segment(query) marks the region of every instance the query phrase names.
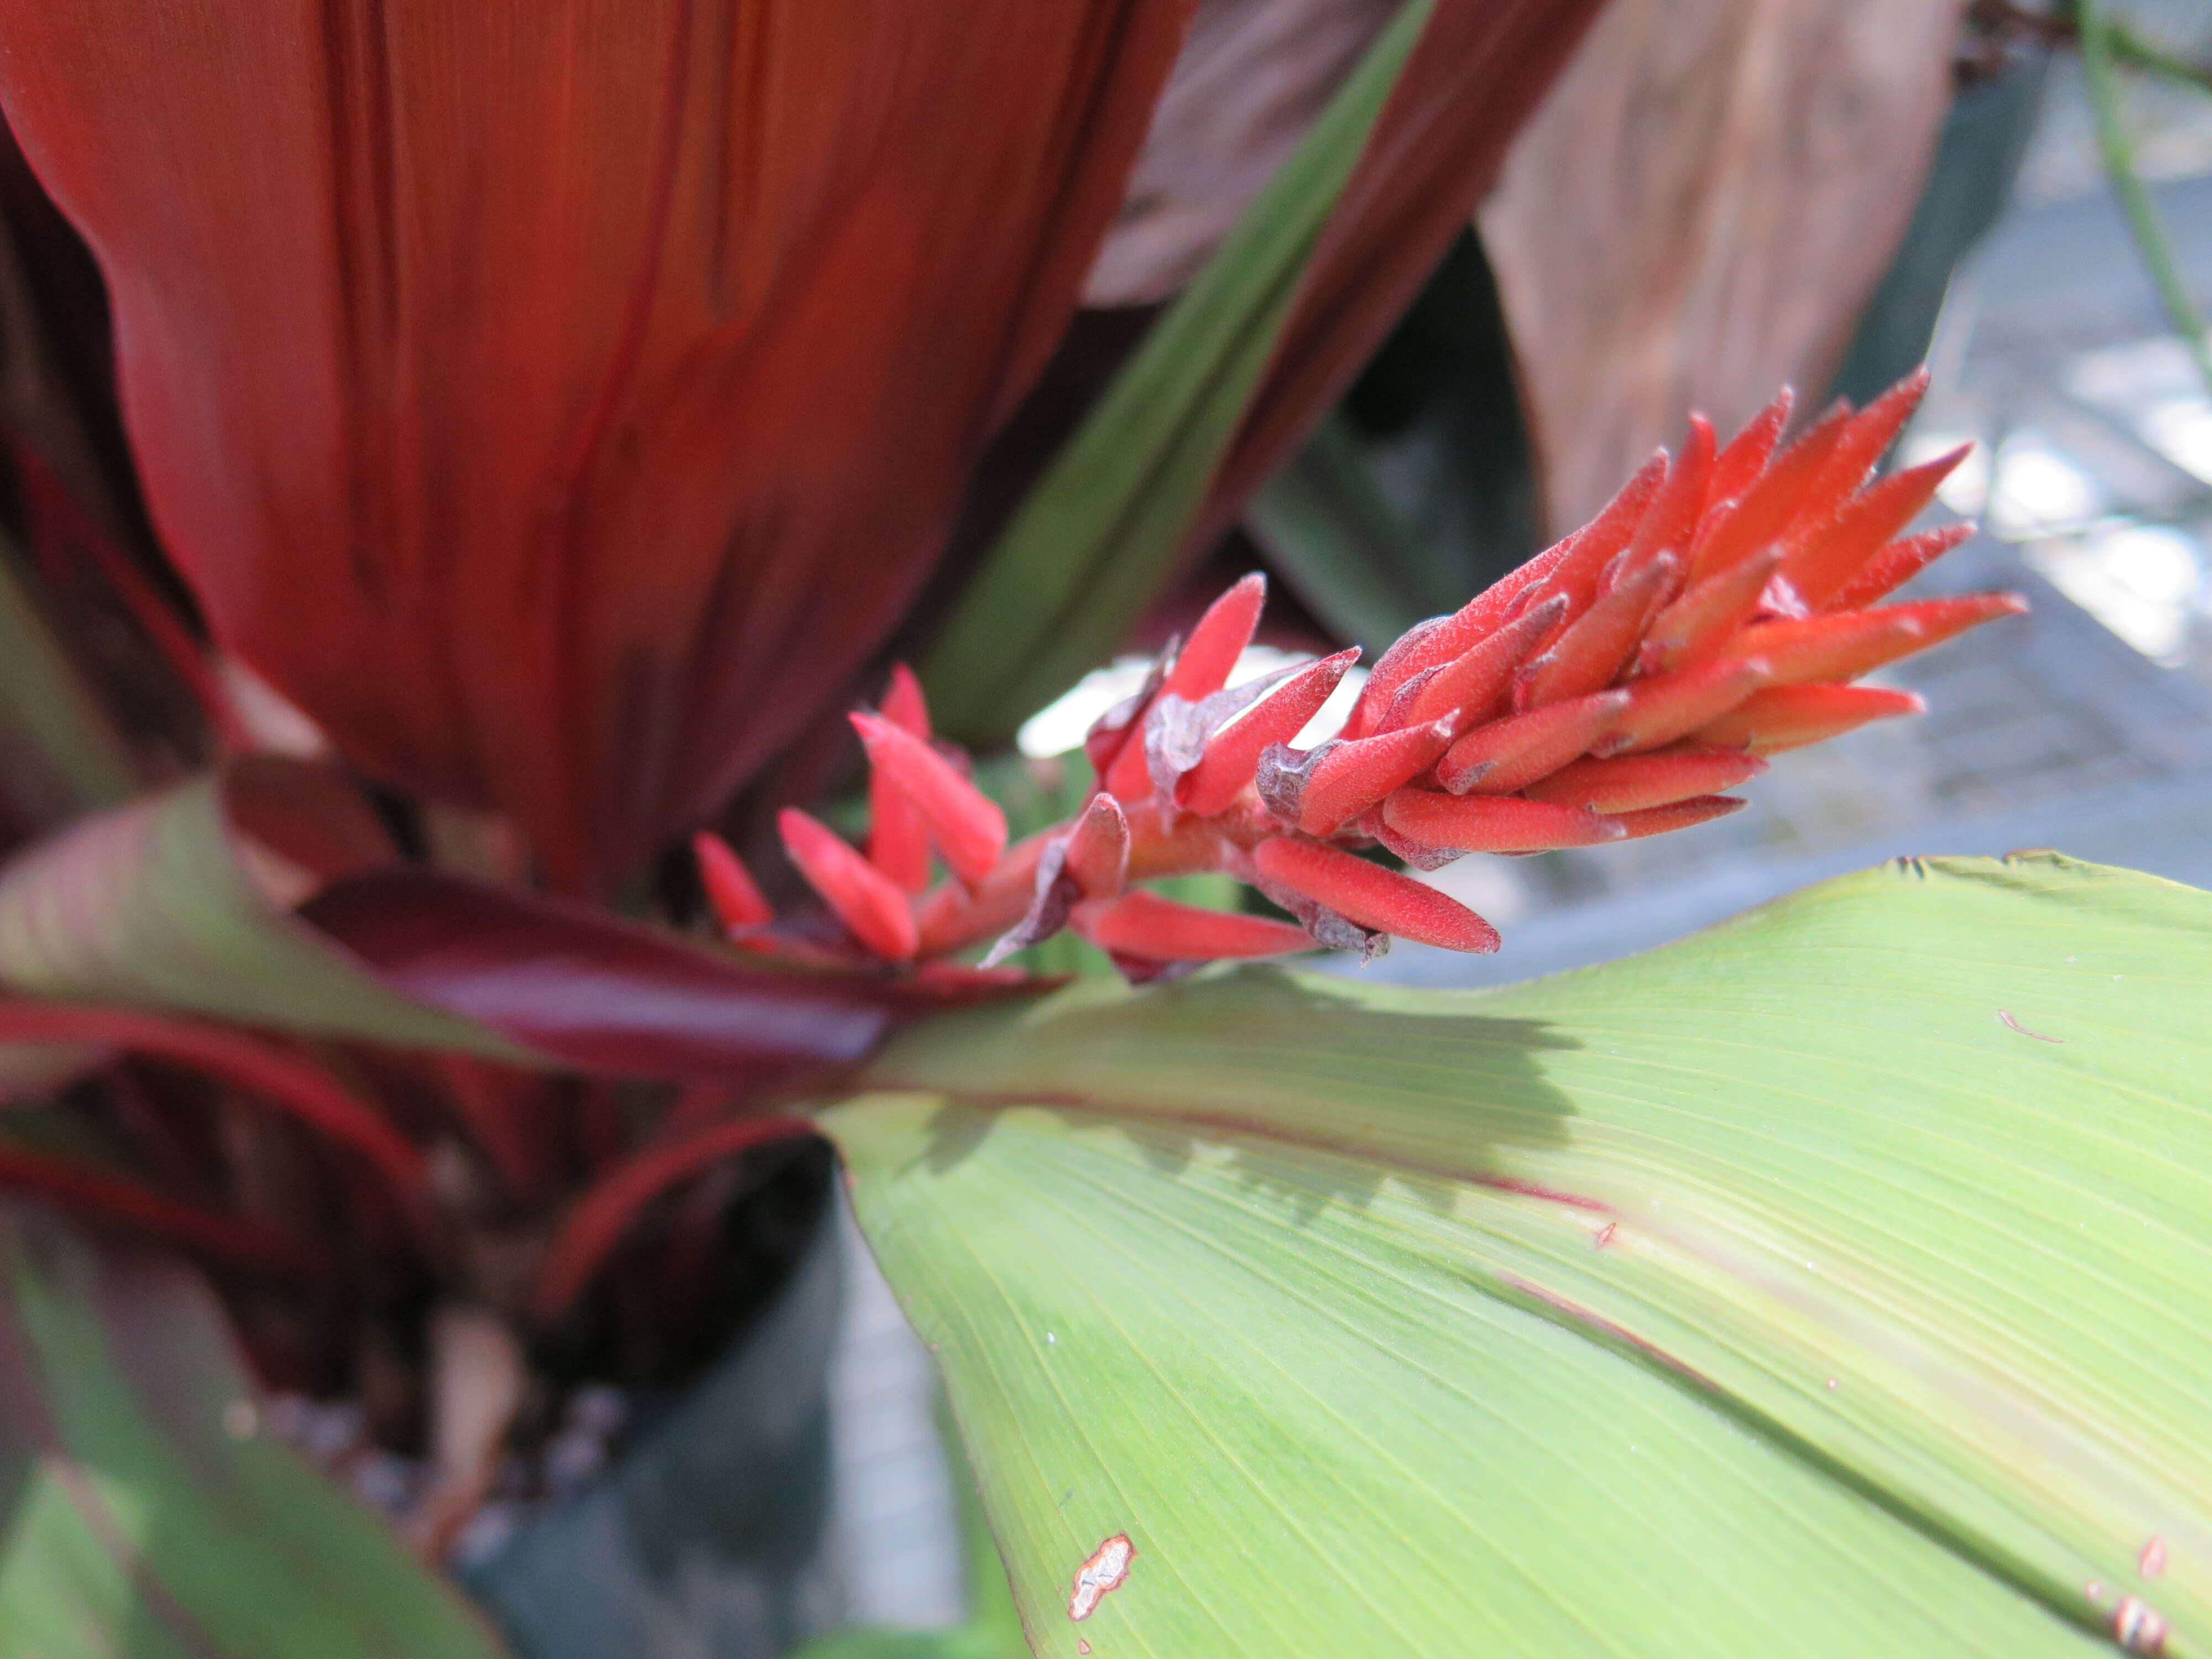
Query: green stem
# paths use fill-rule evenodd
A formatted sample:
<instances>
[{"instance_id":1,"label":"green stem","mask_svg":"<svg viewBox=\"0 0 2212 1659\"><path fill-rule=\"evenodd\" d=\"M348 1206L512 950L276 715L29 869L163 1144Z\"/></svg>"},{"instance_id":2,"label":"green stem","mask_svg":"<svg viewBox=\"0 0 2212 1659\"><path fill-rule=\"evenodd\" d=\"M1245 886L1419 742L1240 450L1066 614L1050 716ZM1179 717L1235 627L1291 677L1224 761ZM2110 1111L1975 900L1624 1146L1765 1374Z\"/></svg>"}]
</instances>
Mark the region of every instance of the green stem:
<instances>
[{"instance_id":1,"label":"green stem","mask_svg":"<svg viewBox=\"0 0 2212 1659\"><path fill-rule=\"evenodd\" d=\"M2154 283L2174 329L2180 333L2209 391L2212 391L2212 351L2207 349L2204 322L2181 274L2151 195L2136 169L2132 145L2121 121L2118 91L2112 71L2114 41L2106 0L2078 0L2075 21L2102 160L2124 212L2139 252Z\"/></svg>"},{"instance_id":2,"label":"green stem","mask_svg":"<svg viewBox=\"0 0 2212 1659\"><path fill-rule=\"evenodd\" d=\"M2212 93L2212 66L2182 58L2146 40L2121 25L2108 22L2105 29L2113 60L2136 69L2192 85Z\"/></svg>"}]
</instances>

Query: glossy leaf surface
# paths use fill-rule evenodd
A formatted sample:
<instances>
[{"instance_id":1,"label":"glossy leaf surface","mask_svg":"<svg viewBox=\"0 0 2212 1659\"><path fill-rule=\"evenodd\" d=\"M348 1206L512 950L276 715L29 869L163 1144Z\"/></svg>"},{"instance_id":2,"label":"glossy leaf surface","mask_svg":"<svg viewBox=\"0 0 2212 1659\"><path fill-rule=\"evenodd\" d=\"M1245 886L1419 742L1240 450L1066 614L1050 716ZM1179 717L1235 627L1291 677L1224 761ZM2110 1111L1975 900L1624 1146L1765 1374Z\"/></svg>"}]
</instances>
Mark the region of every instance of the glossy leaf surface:
<instances>
[{"instance_id":1,"label":"glossy leaf surface","mask_svg":"<svg viewBox=\"0 0 2212 1659\"><path fill-rule=\"evenodd\" d=\"M1824 885L1650 955L1493 994L1431 994L1254 969L1137 994L1086 984L1020 1012L963 1016L908 1033L873 1067L884 1091L830 1112L877 1254L940 1359L1037 1652L1163 1655L1409 1653L1714 1655L2086 1655L2167 1626L2166 1654L2203 1654L2212 1633L2212 896L2152 879L2042 856L1909 862ZM1079 1625L1068 1613L1078 1566L1120 1532L1136 1547L1128 1577Z\"/></svg>"},{"instance_id":2,"label":"glossy leaf surface","mask_svg":"<svg viewBox=\"0 0 2212 1659\"><path fill-rule=\"evenodd\" d=\"M387 1528L266 1433L217 1304L199 1281L173 1264L100 1252L57 1225L19 1210L0 1216L0 1656L14 1659L496 1659L500 1647L453 1590L407 1558Z\"/></svg>"},{"instance_id":3,"label":"glossy leaf surface","mask_svg":"<svg viewBox=\"0 0 2212 1659\"><path fill-rule=\"evenodd\" d=\"M325 773L287 763L206 778L78 823L0 870L0 985L25 994L185 1012L299 1032L646 1075L715 1074L860 1058L898 1018L945 1000L874 980L783 973L581 905L362 856L358 831ZM275 903L270 887L333 877L295 912Z\"/></svg>"},{"instance_id":4,"label":"glossy leaf surface","mask_svg":"<svg viewBox=\"0 0 2212 1659\"><path fill-rule=\"evenodd\" d=\"M1188 0L639 0L328 7L295 0L89 0L0 18L0 101L33 167L98 255L112 296L124 406L152 515L222 641L319 721L355 761L410 790L507 811L565 884L603 887L668 836L695 826L822 709L896 623L935 560L970 468L1064 328L1182 34Z\"/></svg>"}]
</instances>

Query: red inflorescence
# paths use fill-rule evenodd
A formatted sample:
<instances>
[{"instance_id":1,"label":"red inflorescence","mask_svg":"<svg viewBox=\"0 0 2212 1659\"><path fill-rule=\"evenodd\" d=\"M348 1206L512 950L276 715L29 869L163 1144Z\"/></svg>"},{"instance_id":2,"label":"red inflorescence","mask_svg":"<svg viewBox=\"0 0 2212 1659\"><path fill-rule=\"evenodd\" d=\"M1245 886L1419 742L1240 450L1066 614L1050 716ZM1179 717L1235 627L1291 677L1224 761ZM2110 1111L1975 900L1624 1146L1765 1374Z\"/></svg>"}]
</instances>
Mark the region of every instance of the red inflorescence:
<instances>
[{"instance_id":1,"label":"red inflorescence","mask_svg":"<svg viewBox=\"0 0 2212 1659\"><path fill-rule=\"evenodd\" d=\"M2007 593L1872 606L1967 534L1959 526L1900 537L1965 452L1869 481L1926 386L1923 371L1856 413L1840 403L1786 447L1787 391L1723 447L1699 417L1680 458L1656 455L1594 520L1449 615L1418 625L1382 654L1340 734L1303 750L1291 745L1358 658L1352 650L1234 687L1227 684L1265 604L1264 578L1249 575L1216 602L1134 701L1100 721L1085 745L1101 785L1075 818L1007 848L1004 816L969 780L957 752L933 742L919 685L898 668L880 713L854 715L873 770L867 856L805 814L786 813L783 839L793 862L866 957L890 963L946 957L997 939L986 964L1068 927L1141 979L1202 961L1279 953L1316 944L1374 953L1395 936L1468 951L1497 949L1495 929L1439 890L1358 854L1376 846L1425 871L1470 852L1523 853L1629 839L1706 822L1744 804L1723 793L1763 771L1765 756L1923 707L1911 693L1849 684L1859 675L2025 605ZM726 929L756 950L776 948L765 904L727 847L705 836L697 847L707 891ZM1284 908L1298 926L1177 904L1133 884L1205 870L1232 873ZM927 891L933 850L949 874Z\"/></svg>"}]
</instances>

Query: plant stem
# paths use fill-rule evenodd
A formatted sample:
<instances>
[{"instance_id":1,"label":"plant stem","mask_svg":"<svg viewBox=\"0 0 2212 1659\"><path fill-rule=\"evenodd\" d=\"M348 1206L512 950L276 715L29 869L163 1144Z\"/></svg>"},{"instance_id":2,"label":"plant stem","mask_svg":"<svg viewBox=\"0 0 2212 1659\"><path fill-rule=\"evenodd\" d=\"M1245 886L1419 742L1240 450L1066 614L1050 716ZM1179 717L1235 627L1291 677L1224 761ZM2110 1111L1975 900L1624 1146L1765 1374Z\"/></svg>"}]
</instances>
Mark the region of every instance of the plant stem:
<instances>
[{"instance_id":1,"label":"plant stem","mask_svg":"<svg viewBox=\"0 0 2212 1659\"><path fill-rule=\"evenodd\" d=\"M2212 349L2208 349L2203 320L2181 274L2152 197L2136 169L2132 145L2122 123L2118 92L2113 74L2114 41L2106 0L2077 0L2075 19L2089 97L2094 114L2099 143L2105 167L2127 218L2133 238L2174 328L2181 334L2209 392L2212 391Z\"/></svg>"},{"instance_id":2,"label":"plant stem","mask_svg":"<svg viewBox=\"0 0 2212 1659\"><path fill-rule=\"evenodd\" d=\"M2121 25L2108 23L2105 33L2114 60L2136 69L2195 86L2212 93L2212 65L2189 60L2148 42Z\"/></svg>"}]
</instances>

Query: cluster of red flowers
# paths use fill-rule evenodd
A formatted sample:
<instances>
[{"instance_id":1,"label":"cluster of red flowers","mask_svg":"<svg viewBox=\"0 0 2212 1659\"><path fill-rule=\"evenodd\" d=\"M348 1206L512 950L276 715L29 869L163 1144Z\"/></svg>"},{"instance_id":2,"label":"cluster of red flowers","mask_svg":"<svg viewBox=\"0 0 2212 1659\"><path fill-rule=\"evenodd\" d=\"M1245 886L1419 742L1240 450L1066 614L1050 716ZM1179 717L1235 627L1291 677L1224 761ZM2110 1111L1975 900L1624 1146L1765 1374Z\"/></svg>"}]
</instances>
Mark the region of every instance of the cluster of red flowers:
<instances>
[{"instance_id":1,"label":"cluster of red flowers","mask_svg":"<svg viewBox=\"0 0 2212 1659\"><path fill-rule=\"evenodd\" d=\"M800 811L783 813L782 842L799 870L867 953L887 963L929 963L1000 934L985 964L1067 927L1100 946L1134 979L1194 963L1328 946L1376 952L1395 936L1467 951L1497 949L1496 929L1443 892L1357 854L1378 843L1409 865L1431 870L1468 852L1527 853L1646 836L1711 820L1744 805L1724 793L1765 769L1763 757L1923 707L1911 694L1849 682L1976 624L2025 608L2017 595L1988 594L1871 606L1971 532L1964 525L1899 538L1966 450L1868 483L1925 386L1923 373L1856 413L1841 403L1785 447L1778 443L1792 404L1787 390L1723 447L1698 417L1679 458L1658 453L1595 519L1451 614L1415 626L1382 655L1340 735L1304 750L1291 747L1359 656L1356 648L1229 687L1265 602L1264 577L1250 575L1218 599L1138 696L1099 720L1085 744L1100 786L1075 818L1008 848L1005 815L968 780L957 754L933 743L919 684L900 668L879 712L853 714L872 769L866 854ZM770 908L727 846L705 836L696 846L709 896L732 939L774 949ZM1265 893L1303 925L1186 906L1133 885L1152 878L1224 871ZM951 873L930 890L932 843Z\"/></svg>"}]
</instances>

